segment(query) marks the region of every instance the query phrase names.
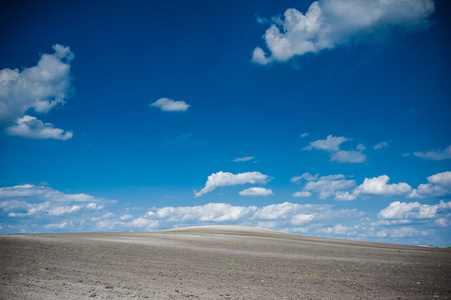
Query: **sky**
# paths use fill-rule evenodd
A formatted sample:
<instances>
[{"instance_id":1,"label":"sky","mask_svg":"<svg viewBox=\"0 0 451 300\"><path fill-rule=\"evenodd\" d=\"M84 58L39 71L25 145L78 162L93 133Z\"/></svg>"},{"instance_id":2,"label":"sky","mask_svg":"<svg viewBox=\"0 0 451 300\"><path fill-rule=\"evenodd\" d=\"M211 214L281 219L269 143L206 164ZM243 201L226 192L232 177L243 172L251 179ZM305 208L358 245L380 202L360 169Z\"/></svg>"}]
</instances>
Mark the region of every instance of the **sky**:
<instances>
[{"instance_id":1,"label":"sky","mask_svg":"<svg viewBox=\"0 0 451 300\"><path fill-rule=\"evenodd\" d=\"M450 3L445 0L412 0L226 1L69 1L5 1L0 8L0 181L0 233L123 231L147 231L201 225L237 225L259 227L312 236L418 245L451 246L451 64Z\"/></svg>"}]
</instances>

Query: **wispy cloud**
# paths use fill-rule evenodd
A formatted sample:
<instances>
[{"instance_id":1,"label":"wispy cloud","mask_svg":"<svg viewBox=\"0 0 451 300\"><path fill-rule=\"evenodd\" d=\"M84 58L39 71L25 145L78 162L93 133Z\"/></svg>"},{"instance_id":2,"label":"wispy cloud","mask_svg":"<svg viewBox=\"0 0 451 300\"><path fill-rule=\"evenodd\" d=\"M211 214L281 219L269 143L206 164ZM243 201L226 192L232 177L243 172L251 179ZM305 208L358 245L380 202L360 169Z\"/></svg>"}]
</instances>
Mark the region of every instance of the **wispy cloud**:
<instances>
[{"instance_id":1,"label":"wispy cloud","mask_svg":"<svg viewBox=\"0 0 451 300\"><path fill-rule=\"evenodd\" d=\"M447 149L441 150L432 151L426 152L414 152L413 154L418 157L429 160L438 160L451 159L451 145L446 148Z\"/></svg>"},{"instance_id":2,"label":"wispy cloud","mask_svg":"<svg viewBox=\"0 0 451 300\"><path fill-rule=\"evenodd\" d=\"M155 107L159 108L163 111L173 112L176 111L186 111L189 109L190 105L189 105L183 101L175 101L168 98L161 98L156 101L150 104L151 107Z\"/></svg>"},{"instance_id":3,"label":"wispy cloud","mask_svg":"<svg viewBox=\"0 0 451 300\"><path fill-rule=\"evenodd\" d=\"M243 162L251 160L255 159L254 158L253 156L248 156L246 157L235 158L233 161L234 162Z\"/></svg>"},{"instance_id":4,"label":"wispy cloud","mask_svg":"<svg viewBox=\"0 0 451 300\"><path fill-rule=\"evenodd\" d=\"M256 47L253 53L252 60L256 63L264 65L277 61L284 62L295 56L299 56L308 53L317 53L325 49L333 49L339 45L364 40L378 35L381 30L385 35L389 29L400 29L404 31L425 30L431 25L429 19L435 9L433 0L412 0L408 1L396 0L392 1L376 0L369 3L358 0L321 0L313 2L305 14L294 8L287 9L282 17L271 17L271 24L264 34L264 40L269 51L268 55L261 47ZM269 20L259 17L256 21L261 24L269 22Z\"/></svg>"},{"instance_id":5,"label":"wispy cloud","mask_svg":"<svg viewBox=\"0 0 451 300\"><path fill-rule=\"evenodd\" d=\"M7 69L0 70L0 124L7 127L5 132L10 135L14 135L36 139L53 139L66 140L71 138L73 133L69 131L65 132L64 130L53 127L53 124L45 123L33 116L25 115L25 113L30 113L30 109L37 113L47 113L56 106L65 104L68 99L73 95L72 78L70 71L71 63L74 57L69 47L57 44L53 46L55 53L42 55L37 65L20 71L17 69Z\"/></svg>"},{"instance_id":6,"label":"wispy cloud","mask_svg":"<svg viewBox=\"0 0 451 300\"><path fill-rule=\"evenodd\" d=\"M349 140L348 138L344 137L338 137L330 135L324 140L319 140L308 143L310 144L302 149L305 150L313 150L313 149L329 151L339 151L340 149L340 145L345 142Z\"/></svg>"},{"instance_id":7,"label":"wispy cloud","mask_svg":"<svg viewBox=\"0 0 451 300\"><path fill-rule=\"evenodd\" d=\"M374 149L378 150L383 148L388 147L388 143L384 141L382 142L381 142L374 146Z\"/></svg>"},{"instance_id":8,"label":"wispy cloud","mask_svg":"<svg viewBox=\"0 0 451 300\"><path fill-rule=\"evenodd\" d=\"M362 163L366 161L367 157L367 156L360 151L351 151L342 150L335 152L331 157L331 161L336 161L340 163Z\"/></svg>"},{"instance_id":9,"label":"wispy cloud","mask_svg":"<svg viewBox=\"0 0 451 300\"><path fill-rule=\"evenodd\" d=\"M252 187L250 188L249 188L239 192L240 195L245 196L266 196L273 195L273 193L271 189L268 189L260 187Z\"/></svg>"},{"instance_id":10,"label":"wispy cloud","mask_svg":"<svg viewBox=\"0 0 451 300\"><path fill-rule=\"evenodd\" d=\"M339 137L330 135L324 140L318 140L308 143L310 144L301 150L312 150L314 149L319 150L323 150L331 153L331 161L336 161L340 163L361 163L366 162L367 156L360 151L354 150L341 150L340 146L345 142L349 141L351 139L344 137ZM357 146L360 150L365 148L361 143Z\"/></svg>"}]
</instances>

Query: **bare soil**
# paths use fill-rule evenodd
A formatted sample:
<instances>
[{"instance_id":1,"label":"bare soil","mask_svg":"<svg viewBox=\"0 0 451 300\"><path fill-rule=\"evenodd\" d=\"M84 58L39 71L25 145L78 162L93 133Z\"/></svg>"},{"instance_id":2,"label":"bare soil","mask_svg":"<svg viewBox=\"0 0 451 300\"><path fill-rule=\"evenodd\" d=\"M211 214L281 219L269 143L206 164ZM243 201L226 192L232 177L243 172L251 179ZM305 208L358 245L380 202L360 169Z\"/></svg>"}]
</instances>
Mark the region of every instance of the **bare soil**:
<instances>
[{"instance_id":1,"label":"bare soil","mask_svg":"<svg viewBox=\"0 0 451 300\"><path fill-rule=\"evenodd\" d=\"M0 235L0 299L215 299L413 299L451 299L451 250L445 249L342 240L315 238L261 229L231 226L210 226L144 233L78 233L54 234Z\"/></svg>"}]
</instances>

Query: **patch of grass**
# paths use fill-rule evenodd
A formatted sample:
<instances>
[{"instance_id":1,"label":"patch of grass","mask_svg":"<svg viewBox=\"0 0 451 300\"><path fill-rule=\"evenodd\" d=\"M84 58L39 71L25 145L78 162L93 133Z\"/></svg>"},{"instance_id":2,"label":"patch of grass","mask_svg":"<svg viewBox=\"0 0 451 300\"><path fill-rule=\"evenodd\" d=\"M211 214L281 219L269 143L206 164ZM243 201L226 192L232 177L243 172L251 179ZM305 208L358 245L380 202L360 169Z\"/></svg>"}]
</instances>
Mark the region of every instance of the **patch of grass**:
<instances>
[{"instance_id":1,"label":"patch of grass","mask_svg":"<svg viewBox=\"0 0 451 300\"><path fill-rule=\"evenodd\" d=\"M34 267L33 268L34 271L38 271L38 269L36 266Z\"/></svg>"},{"instance_id":2,"label":"patch of grass","mask_svg":"<svg viewBox=\"0 0 451 300\"><path fill-rule=\"evenodd\" d=\"M313 275L305 274L305 277L308 277L313 279L317 279L319 277L315 274Z\"/></svg>"}]
</instances>

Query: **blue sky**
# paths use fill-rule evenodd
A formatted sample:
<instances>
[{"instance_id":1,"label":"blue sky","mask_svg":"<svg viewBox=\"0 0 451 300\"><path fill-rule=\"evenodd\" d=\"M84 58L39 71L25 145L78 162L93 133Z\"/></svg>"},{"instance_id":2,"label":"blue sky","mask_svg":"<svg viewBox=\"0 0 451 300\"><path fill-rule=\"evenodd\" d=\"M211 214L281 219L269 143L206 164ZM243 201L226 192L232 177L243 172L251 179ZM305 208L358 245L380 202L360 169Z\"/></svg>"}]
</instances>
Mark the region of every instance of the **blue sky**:
<instances>
[{"instance_id":1,"label":"blue sky","mask_svg":"<svg viewBox=\"0 0 451 300\"><path fill-rule=\"evenodd\" d=\"M57 1L6 3L0 9L1 42L0 59L0 233L95 231L141 231L200 225L225 224L255 226L315 236L409 244L451 246L451 128L449 118L451 111L451 74L450 5L444 0L383 1L333 0L314 1L292 1L120 1Z\"/></svg>"}]
</instances>

